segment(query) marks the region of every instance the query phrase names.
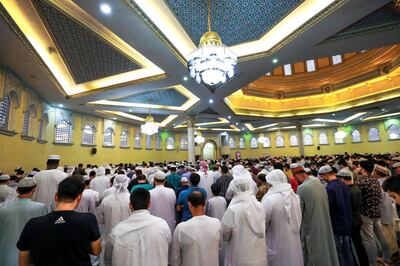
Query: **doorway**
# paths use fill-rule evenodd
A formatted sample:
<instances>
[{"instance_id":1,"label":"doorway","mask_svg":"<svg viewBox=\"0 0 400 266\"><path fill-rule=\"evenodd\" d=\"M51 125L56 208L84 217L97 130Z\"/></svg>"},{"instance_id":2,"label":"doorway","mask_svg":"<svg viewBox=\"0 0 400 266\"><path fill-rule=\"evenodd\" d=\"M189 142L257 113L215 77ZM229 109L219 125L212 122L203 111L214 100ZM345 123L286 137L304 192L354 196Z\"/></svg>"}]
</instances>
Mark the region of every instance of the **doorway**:
<instances>
[{"instance_id":1,"label":"doorway","mask_svg":"<svg viewBox=\"0 0 400 266\"><path fill-rule=\"evenodd\" d=\"M216 158L216 147L214 143L212 142L206 142L203 147L203 159L206 160L215 160Z\"/></svg>"}]
</instances>

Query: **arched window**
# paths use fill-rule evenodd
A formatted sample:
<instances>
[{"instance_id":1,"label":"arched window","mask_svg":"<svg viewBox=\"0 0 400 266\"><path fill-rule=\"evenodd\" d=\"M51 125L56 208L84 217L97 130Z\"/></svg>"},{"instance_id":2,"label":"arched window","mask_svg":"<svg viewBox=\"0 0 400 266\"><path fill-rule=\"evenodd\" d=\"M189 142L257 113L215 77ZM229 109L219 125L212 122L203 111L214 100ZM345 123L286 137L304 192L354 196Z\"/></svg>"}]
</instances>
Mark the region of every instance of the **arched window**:
<instances>
[{"instance_id":1,"label":"arched window","mask_svg":"<svg viewBox=\"0 0 400 266\"><path fill-rule=\"evenodd\" d=\"M174 138L170 137L168 137L166 141L166 149L169 150L173 150L175 146L175 143Z\"/></svg>"},{"instance_id":2,"label":"arched window","mask_svg":"<svg viewBox=\"0 0 400 266\"><path fill-rule=\"evenodd\" d=\"M42 116L41 120L40 118L39 129L38 140L45 140L46 130L46 128L49 122L47 113L44 113Z\"/></svg>"},{"instance_id":3,"label":"arched window","mask_svg":"<svg viewBox=\"0 0 400 266\"><path fill-rule=\"evenodd\" d=\"M368 132L368 140L371 141L380 141L379 130L376 128L370 128Z\"/></svg>"},{"instance_id":4,"label":"arched window","mask_svg":"<svg viewBox=\"0 0 400 266\"><path fill-rule=\"evenodd\" d=\"M180 149L183 150L187 150L188 148L188 142L187 138L184 137L180 139Z\"/></svg>"},{"instance_id":5,"label":"arched window","mask_svg":"<svg viewBox=\"0 0 400 266\"><path fill-rule=\"evenodd\" d=\"M319 139L319 144L322 145L327 145L328 143L328 138L326 133L322 132L321 134L320 132Z\"/></svg>"},{"instance_id":6,"label":"arched window","mask_svg":"<svg viewBox=\"0 0 400 266\"><path fill-rule=\"evenodd\" d=\"M269 137L264 137L263 147L266 148L267 148L271 147L271 143Z\"/></svg>"},{"instance_id":7,"label":"arched window","mask_svg":"<svg viewBox=\"0 0 400 266\"><path fill-rule=\"evenodd\" d=\"M236 144L234 139L235 138L231 137L229 139L229 147L232 149L236 148Z\"/></svg>"},{"instance_id":8,"label":"arched window","mask_svg":"<svg viewBox=\"0 0 400 266\"><path fill-rule=\"evenodd\" d=\"M290 146L298 146L298 139L296 135L291 135L289 141L290 139Z\"/></svg>"},{"instance_id":9,"label":"arched window","mask_svg":"<svg viewBox=\"0 0 400 266\"><path fill-rule=\"evenodd\" d=\"M9 96L5 96L0 102L0 128L5 129L9 128L8 127L8 123L10 110L11 101L10 103L10 98Z\"/></svg>"},{"instance_id":10,"label":"arched window","mask_svg":"<svg viewBox=\"0 0 400 266\"><path fill-rule=\"evenodd\" d=\"M85 125L82 132L82 144L87 145L94 145L95 143L95 129L94 125Z\"/></svg>"},{"instance_id":11,"label":"arched window","mask_svg":"<svg viewBox=\"0 0 400 266\"><path fill-rule=\"evenodd\" d=\"M390 141L391 140L400 139L400 127L397 125L393 124L388 128L388 133Z\"/></svg>"},{"instance_id":12,"label":"arched window","mask_svg":"<svg viewBox=\"0 0 400 266\"><path fill-rule=\"evenodd\" d=\"M28 136L29 132L30 123L31 117L31 113L29 109L25 111L23 123L23 129L22 134L26 136Z\"/></svg>"},{"instance_id":13,"label":"arched window","mask_svg":"<svg viewBox=\"0 0 400 266\"><path fill-rule=\"evenodd\" d=\"M103 145L106 146L113 146L114 136L113 137L114 133L114 132L113 128L109 127L105 129L103 136Z\"/></svg>"},{"instance_id":14,"label":"arched window","mask_svg":"<svg viewBox=\"0 0 400 266\"><path fill-rule=\"evenodd\" d=\"M303 138L303 141L305 146L309 146L313 145L313 136L310 134L305 134Z\"/></svg>"},{"instance_id":15,"label":"arched window","mask_svg":"<svg viewBox=\"0 0 400 266\"><path fill-rule=\"evenodd\" d=\"M152 135L146 135L146 149L150 150L151 148L152 150Z\"/></svg>"},{"instance_id":16,"label":"arched window","mask_svg":"<svg viewBox=\"0 0 400 266\"><path fill-rule=\"evenodd\" d=\"M72 141L72 124L71 122L66 120L62 120L56 125L55 130L55 143L71 143Z\"/></svg>"},{"instance_id":17,"label":"arched window","mask_svg":"<svg viewBox=\"0 0 400 266\"><path fill-rule=\"evenodd\" d=\"M120 140L120 147L127 148L129 144L129 132L127 130L123 130L121 131Z\"/></svg>"},{"instance_id":18,"label":"arched window","mask_svg":"<svg viewBox=\"0 0 400 266\"><path fill-rule=\"evenodd\" d=\"M162 139L160 135L157 135L156 138L156 150L161 150L161 145Z\"/></svg>"},{"instance_id":19,"label":"arched window","mask_svg":"<svg viewBox=\"0 0 400 266\"><path fill-rule=\"evenodd\" d=\"M141 134L138 130L135 134L134 143L134 148L140 149L141 147Z\"/></svg>"},{"instance_id":20,"label":"arched window","mask_svg":"<svg viewBox=\"0 0 400 266\"><path fill-rule=\"evenodd\" d=\"M240 149L244 149L245 147L245 140L242 138L240 138L239 141L239 147Z\"/></svg>"},{"instance_id":21,"label":"arched window","mask_svg":"<svg viewBox=\"0 0 400 266\"><path fill-rule=\"evenodd\" d=\"M276 139L276 147L284 147L284 138L281 136L277 136Z\"/></svg>"},{"instance_id":22,"label":"arched window","mask_svg":"<svg viewBox=\"0 0 400 266\"><path fill-rule=\"evenodd\" d=\"M361 142L361 135L359 131L358 130L354 130L352 133L352 141L353 143L357 143Z\"/></svg>"},{"instance_id":23,"label":"arched window","mask_svg":"<svg viewBox=\"0 0 400 266\"><path fill-rule=\"evenodd\" d=\"M258 143L257 139L253 137L252 139L251 137L250 144L250 148L254 149L257 148L258 148Z\"/></svg>"},{"instance_id":24,"label":"arched window","mask_svg":"<svg viewBox=\"0 0 400 266\"><path fill-rule=\"evenodd\" d=\"M344 131L339 131L334 134L335 144L344 144L345 142L345 137L342 132Z\"/></svg>"}]
</instances>

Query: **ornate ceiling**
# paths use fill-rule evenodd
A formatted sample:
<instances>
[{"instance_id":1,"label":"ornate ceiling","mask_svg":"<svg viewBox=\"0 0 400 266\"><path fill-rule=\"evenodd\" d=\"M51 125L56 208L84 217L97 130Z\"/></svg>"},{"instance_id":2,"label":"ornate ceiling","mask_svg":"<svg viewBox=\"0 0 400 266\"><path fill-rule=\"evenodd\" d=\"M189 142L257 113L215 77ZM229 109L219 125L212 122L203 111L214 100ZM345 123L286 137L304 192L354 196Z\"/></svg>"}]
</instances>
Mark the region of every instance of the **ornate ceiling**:
<instances>
[{"instance_id":1,"label":"ornate ceiling","mask_svg":"<svg viewBox=\"0 0 400 266\"><path fill-rule=\"evenodd\" d=\"M397 103L400 96L400 11L388 0L360 0L212 1L212 27L239 57L239 64L234 78L222 86L210 88L189 79L185 59L197 46L200 38L207 28L207 0L186 1L178 0L25 0L0 0L0 65L7 67L42 97L55 106L62 103L67 109L109 118L115 117L122 121L138 125L142 123L150 111L161 126L170 130L185 130L187 116L196 116L196 127L212 131L234 131L293 126L293 122L314 123L313 119L328 117L334 112L345 119L359 113L364 117L382 115L382 106L386 106L385 112L400 109ZM106 14L100 11L100 4L109 4L111 14ZM313 60L316 71L307 71L307 60ZM333 65L333 55L340 55L343 62ZM292 74L285 76L284 65L289 65Z\"/></svg>"}]
</instances>

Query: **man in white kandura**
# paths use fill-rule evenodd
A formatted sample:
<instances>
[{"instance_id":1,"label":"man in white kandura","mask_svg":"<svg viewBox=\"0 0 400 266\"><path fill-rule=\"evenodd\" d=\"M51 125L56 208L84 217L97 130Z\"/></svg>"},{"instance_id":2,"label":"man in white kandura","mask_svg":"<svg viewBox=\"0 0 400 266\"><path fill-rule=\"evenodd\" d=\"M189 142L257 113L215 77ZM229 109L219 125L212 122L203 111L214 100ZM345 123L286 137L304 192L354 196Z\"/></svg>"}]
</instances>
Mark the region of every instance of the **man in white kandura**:
<instances>
[{"instance_id":1,"label":"man in white kandura","mask_svg":"<svg viewBox=\"0 0 400 266\"><path fill-rule=\"evenodd\" d=\"M299 196L295 194L283 171L278 169L271 172L266 176L266 181L272 186L264 196L262 202L266 213L267 251L268 262L269 266L279 266L283 265L298 266L304 266L303 259L302 248L300 238L301 216L301 209Z\"/></svg>"},{"instance_id":2,"label":"man in white kandura","mask_svg":"<svg viewBox=\"0 0 400 266\"><path fill-rule=\"evenodd\" d=\"M241 165L235 165L232 169L232 175L233 179L235 179L239 177L247 178L249 180L250 184L250 189L255 196L258 191L258 188L249 171L248 171ZM233 198L235 192L233 188L233 183L231 182L228 187L226 192L225 197L228 201L229 200ZM244 175L243 176L243 172L244 174L246 170L249 173Z\"/></svg>"},{"instance_id":3,"label":"man in white kandura","mask_svg":"<svg viewBox=\"0 0 400 266\"><path fill-rule=\"evenodd\" d=\"M219 265L219 252L221 244L221 225L219 220L205 215L205 209L206 199L204 194L200 191L194 191L189 194L188 199L189 208L193 216L190 220L180 223L176 228L173 236L172 253L172 266L202 266L204 265L215 266Z\"/></svg>"},{"instance_id":4,"label":"man in white kandura","mask_svg":"<svg viewBox=\"0 0 400 266\"><path fill-rule=\"evenodd\" d=\"M113 193L104 198L97 210L97 216L99 224L104 224L104 230L102 238L103 243L113 228L120 222L126 219L130 216L131 212L129 208L130 199L130 194L127 189L129 181L128 177L125 175L117 175L114 180L113 185L115 189Z\"/></svg>"},{"instance_id":5,"label":"man in white kandura","mask_svg":"<svg viewBox=\"0 0 400 266\"><path fill-rule=\"evenodd\" d=\"M57 169L59 165L60 159L60 155L49 155L48 157L46 170L41 171L33 177L37 184L36 190L33 196L32 200L43 203L46 207L48 212L52 211L55 205L55 200L54 202L55 195L58 189L58 184L69 175Z\"/></svg>"},{"instance_id":6,"label":"man in white kandura","mask_svg":"<svg viewBox=\"0 0 400 266\"><path fill-rule=\"evenodd\" d=\"M175 212L176 195L173 189L165 187L164 185L166 178L165 173L161 171L157 171L154 175L154 181L155 189L150 190L151 200L152 203L150 209L149 207L150 214L159 217L163 219L167 222L172 234L174 231L176 225Z\"/></svg>"},{"instance_id":7,"label":"man in white kandura","mask_svg":"<svg viewBox=\"0 0 400 266\"><path fill-rule=\"evenodd\" d=\"M240 266L244 265L259 266L267 266L267 250L265 234L266 221L265 212L262 204L256 200L254 193L253 182L250 172L240 165L234 166L234 177L229 186L232 191L233 197L221 221L223 234L223 240L227 242L227 247L225 255L225 266Z\"/></svg>"},{"instance_id":8,"label":"man in white kandura","mask_svg":"<svg viewBox=\"0 0 400 266\"><path fill-rule=\"evenodd\" d=\"M105 196L103 194L105 190L109 188L110 186L110 181L109 177L105 175L106 173L105 168L101 166L101 167L98 168L96 172L97 173L96 177L91 180L90 185L90 189L91 189L98 192L100 196L100 200L101 199Z\"/></svg>"},{"instance_id":9,"label":"man in white kandura","mask_svg":"<svg viewBox=\"0 0 400 266\"><path fill-rule=\"evenodd\" d=\"M18 250L16 244L26 223L32 218L44 215L47 213L46 206L42 203L36 202L32 202L31 199L36 187L36 182L31 178L27 177L19 181L17 188L18 198L17 200L4 207L0 208L0 265L5 266L13 266L18 265Z\"/></svg>"},{"instance_id":10,"label":"man in white kandura","mask_svg":"<svg viewBox=\"0 0 400 266\"><path fill-rule=\"evenodd\" d=\"M89 188L92 180L89 176L84 176L83 179L85 187L85 188L82 194L81 200L78 205L75 211L85 213L91 213L95 215L96 215L96 208L100 202L100 196L98 192Z\"/></svg>"},{"instance_id":11,"label":"man in white kandura","mask_svg":"<svg viewBox=\"0 0 400 266\"><path fill-rule=\"evenodd\" d=\"M133 212L129 218L117 224L108 237L105 247L105 264L108 266L168 266L168 255L169 245L171 241L171 235L170 230L166 222L161 218L151 215L148 210L151 204L149 191L143 188L138 188L131 193L129 206Z\"/></svg>"}]
</instances>

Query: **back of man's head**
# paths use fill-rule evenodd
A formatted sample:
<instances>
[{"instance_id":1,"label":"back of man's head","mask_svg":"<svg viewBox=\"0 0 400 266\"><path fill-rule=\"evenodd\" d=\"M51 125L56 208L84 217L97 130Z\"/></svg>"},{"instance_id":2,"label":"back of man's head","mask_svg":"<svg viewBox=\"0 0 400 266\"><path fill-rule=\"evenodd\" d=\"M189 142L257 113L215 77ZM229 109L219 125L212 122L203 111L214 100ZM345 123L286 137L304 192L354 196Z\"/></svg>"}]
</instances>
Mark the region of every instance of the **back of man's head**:
<instances>
[{"instance_id":1,"label":"back of man's head","mask_svg":"<svg viewBox=\"0 0 400 266\"><path fill-rule=\"evenodd\" d=\"M150 195L149 191L143 188L139 188L135 190L130 194L130 202L132 206L133 210L141 210L146 209L149 207L150 199Z\"/></svg>"},{"instance_id":2,"label":"back of man's head","mask_svg":"<svg viewBox=\"0 0 400 266\"><path fill-rule=\"evenodd\" d=\"M136 175L138 176L136 177L138 181L146 181L147 180L145 175L143 174L138 174L140 175Z\"/></svg>"},{"instance_id":3,"label":"back of man's head","mask_svg":"<svg viewBox=\"0 0 400 266\"><path fill-rule=\"evenodd\" d=\"M80 195L81 195L84 190L84 185L80 176L73 176L65 178L63 181L59 182L57 194L59 203L60 202L72 202Z\"/></svg>"},{"instance_id":4,"label":"back of man's head","mask_svg":"<svg viewBox=\"0 0 400 266\"><path fill-rule=\"evenodd\" d=\"M192 206L196 208L197 207L202 206L204 207L206 203L206 199L204 194L200 191L192 191L188 196L188 201Z\"/></svg>"},{"instance_id":5,"label":"back of man's head","mask_svg":"<svg viewBox=\"0 0 400 266\"><path fill-rule=\"evenodd\" d=\"M221 186L219 184L215 183L211 185L211 190L214 196L219 196L221 191Z\"/></svg>"},{"instance_id":6,"label":"back of man's head","mask_svg":"<svg viewBox=\"0 0 400 266\"><path fill-rule=\"evenodd\" d=\"M111 173L111 169L107 168L105 170L105 175L110 175Z\"/></svg>"},{"instance_id":7,"label":"back of man's head","mask_svg":"<svg viewBox=\"0 0 400 266\"><path fill-rule=\"evenodd\" d=\"M190 176L190 182L193 186L197 186L199 184L200 180L200 175L196 173L192 173Z\"/></svg>"},{"instance_id":8,"label":"back of man's head","mask_svg":"<svg viewBox=\"0 0 400 266\"><path fill-rule=\"evenodd\" d=\"M226 165L222 165L224 166L221 166L221 171L223 174L227 174L229 171L228 167Z\"/></svg>"},{"instance_id":9,"label":"back of man's head","mask_svg":"<svg viewBox=\"0 0 400 266\"><path fill-rule=\"evenodd\" d=\"M364 169L364 170L370 174L373 172L374 168L374 163L373 163L370 161L361 161L360 163L360 167Z\"/></svg>"}]
</instances>

